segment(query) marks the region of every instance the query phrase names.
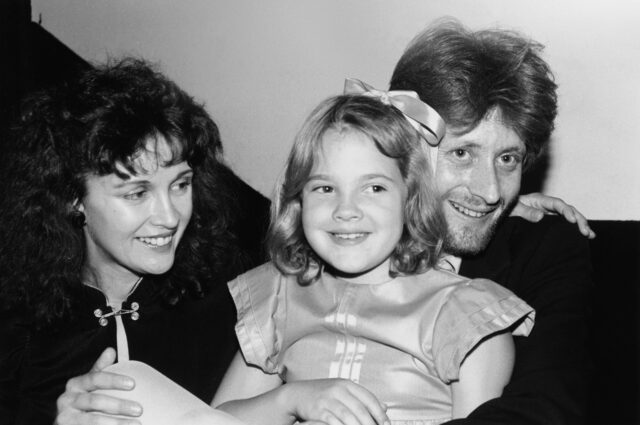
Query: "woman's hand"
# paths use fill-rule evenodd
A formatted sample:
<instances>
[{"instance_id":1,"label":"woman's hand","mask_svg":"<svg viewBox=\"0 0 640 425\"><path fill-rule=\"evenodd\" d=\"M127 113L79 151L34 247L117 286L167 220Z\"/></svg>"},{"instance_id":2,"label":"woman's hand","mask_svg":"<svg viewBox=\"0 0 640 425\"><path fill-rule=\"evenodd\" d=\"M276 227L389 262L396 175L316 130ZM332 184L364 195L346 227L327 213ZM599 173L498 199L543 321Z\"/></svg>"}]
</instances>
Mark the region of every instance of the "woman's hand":
<instances>
[{"instance_id":1,"label":"woman's hand","mask_svg":"<svg viewBox=\"0 0 640 425\"><path fill-rule=\"evenodd\" d=\"M74 425L81 424L104 425L140 425L139 421L131 418L142 415L142 408L138 403L105 395L93 393L93 391L100 389L131 390L136 385L132 378L125 376L101 371L106 367L114 363L117 354L113 348L107 348L100 356L92 367L91 371L83 375L72 378L67 383L65 392L57 399L57 410L56 425ZM129 418L119 418L106 415L121 415Z\"/></svg>"},{"instance_id":2,"label":"woman's hand","mask_svg":"<svg viewBox=\"0 0 640 425\"><path fill-rule=\"evenodd\" d=\"M291 403L295 406L292 413L296 418L305 423L324 423L328 425L382 425L389 424L389 420L386 414L386 406L379 402L375 396L362 386L345 379L323 379L292 382L281 387L281 396L285 398L287 404Z\"/></svg>"},{"instance_id":3,"label":"woman's hand","mask_svg":"<svg viewBox=\"0 0 640 425\"><path fill-rule=\"evenodd\" d=\"M576 223L581 233L590 239L595 238L595 234L589 226L587 219L574 207L559 198L549 196L539 193L533 193L525 195L520 195L518 202L511 213L512 216L519 216L529 221L534 222L540 221L545 214L557 214L561 215L568 221L572 223Z\"/></svg>"}]
</instances>

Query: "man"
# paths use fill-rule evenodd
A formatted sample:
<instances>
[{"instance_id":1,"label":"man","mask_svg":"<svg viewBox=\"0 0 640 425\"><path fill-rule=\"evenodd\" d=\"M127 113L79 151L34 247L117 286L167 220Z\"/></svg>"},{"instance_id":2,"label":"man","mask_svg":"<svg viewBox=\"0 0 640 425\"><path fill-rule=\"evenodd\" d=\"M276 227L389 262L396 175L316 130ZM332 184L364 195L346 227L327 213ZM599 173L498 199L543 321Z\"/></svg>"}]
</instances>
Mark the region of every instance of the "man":
<instances>
[{"instance_id":1,"label":"man","mask_svg":"<svg viewBox=\"0 0 640 425\"><path fill-rule=\"evenodd\" d=\"M484 403L465 419L450 422L464 424L571 424L584 422L589 363L586 349L587 319L590 307L591 271L587 239L581 236L573 225L558 217L547 217L536 224L508 215L517 201L523 171L534 161L549 141L556 114L556 86L548 65L540 57L541 45L510 32L496 30L471 32L455 22L444 21L418 35L410 44L396 66L390 84L391 90L413 90L442 116L447 124L447 132L439 147L435 177L448 227L445 247L461 276L490 278L510 289L536 309L536 323L530 337L516 339L516 362L511 381L501 397Z\"/></svg>"}]
</instances>

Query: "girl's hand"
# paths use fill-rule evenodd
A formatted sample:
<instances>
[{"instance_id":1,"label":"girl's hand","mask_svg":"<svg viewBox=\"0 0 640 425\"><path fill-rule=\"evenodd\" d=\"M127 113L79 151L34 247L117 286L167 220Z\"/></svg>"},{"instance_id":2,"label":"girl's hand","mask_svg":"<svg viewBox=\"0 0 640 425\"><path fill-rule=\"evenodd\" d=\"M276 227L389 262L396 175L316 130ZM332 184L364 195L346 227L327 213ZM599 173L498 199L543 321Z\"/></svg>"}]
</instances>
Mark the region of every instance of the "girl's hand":
<instances>
[{"instance_id":1,"label":"girl's hand","mask_svg":"<svg viewBox=\"0 0 640 425\"><path fill-rule=\"evenodd\" d=\"M587 219L574 207L559 198L549 196L539 193L533 193L525 195L521 195L515 207L511 213L512 216L519 216L529 221L536 222L541 220L545 214L558 214L563 216L567 221L577 224L581 233L590 239L595 238L595 234L589 226Z\"/></svg>"},{"instance_id":2,"label":"girl's hand","mask_svg":"<svg viewBox=\"0 0 640 425\"><path fill-rule=\"evenodd\" d=\"M107 389L130 390L136 385L131 377L101 371L106 367L114 363L117 354L113 348L107 348L96 361L90 372L70 379L67 383L65 392L57 399L57 415L55 425L93 424L98 425L140 425L139 421L129 418L119 418L105 415L117 415L135 417L142 415L142 407L136 402L93 393L96 389Z\"/></svg>"},{"instance_id":3,"label":"girl's hand","mask_svg":"<svg viewBox=\"0 0 640 425\"><path fill-rule=\"evenodd\" d=\"M329 425L389 425L389 420L385 412L387 407L380 403L373 394L360 385L344 379L322 379L288 383L281 387L283 396L287 399L286 404L293 403L294 407L293 415L301 421L315 424L319 422Z\"/></svg>"}]
</instances>

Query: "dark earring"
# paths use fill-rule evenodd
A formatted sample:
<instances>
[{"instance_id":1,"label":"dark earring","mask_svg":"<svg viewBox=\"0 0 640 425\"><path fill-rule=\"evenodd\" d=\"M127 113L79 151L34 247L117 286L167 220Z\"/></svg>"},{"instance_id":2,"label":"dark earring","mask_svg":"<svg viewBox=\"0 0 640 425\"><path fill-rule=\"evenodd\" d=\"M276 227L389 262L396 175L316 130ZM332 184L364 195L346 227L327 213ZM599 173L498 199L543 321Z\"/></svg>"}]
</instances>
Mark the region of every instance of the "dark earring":
<instances>
[{"instance_id":1,"label":"dark earring","mask_svg":"<svg viewBox=\"0 0 640 425\"><path fill-rule=\"evenodd\" d=\"M83 228L86 223L86 218L84 213L80 211L76 210L75 210L70 213L70 219L73 226L77 228Z\"/></svg>"}]
</instances>

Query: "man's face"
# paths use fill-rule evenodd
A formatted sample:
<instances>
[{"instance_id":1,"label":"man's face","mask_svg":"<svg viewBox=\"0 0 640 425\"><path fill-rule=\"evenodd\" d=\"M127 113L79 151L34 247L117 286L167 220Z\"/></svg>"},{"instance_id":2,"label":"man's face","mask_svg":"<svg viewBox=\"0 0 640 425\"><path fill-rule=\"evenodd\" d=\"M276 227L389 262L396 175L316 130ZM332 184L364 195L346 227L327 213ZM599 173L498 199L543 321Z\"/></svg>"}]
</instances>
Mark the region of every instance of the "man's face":
<instances>
[{"instance_id":1,"label":"man's face","mask_svg":"<svg viewBox=\"0 0 640 425\"><path fill-rule=\"evenodd\" d=\"M459 256L466 256L476 254L482 251L491 239L500 220L509 213L512 205L516 202L521 183L522 165L525 153L525 144L514 131L502 123L500 113L494 111L481 121L471 132L455 135L455 129L448 131L439 147L436 174L437 189L441 197L443 210L447 224L447 232L444 249L447 253Z\"/></svg>"}]
</instances>

